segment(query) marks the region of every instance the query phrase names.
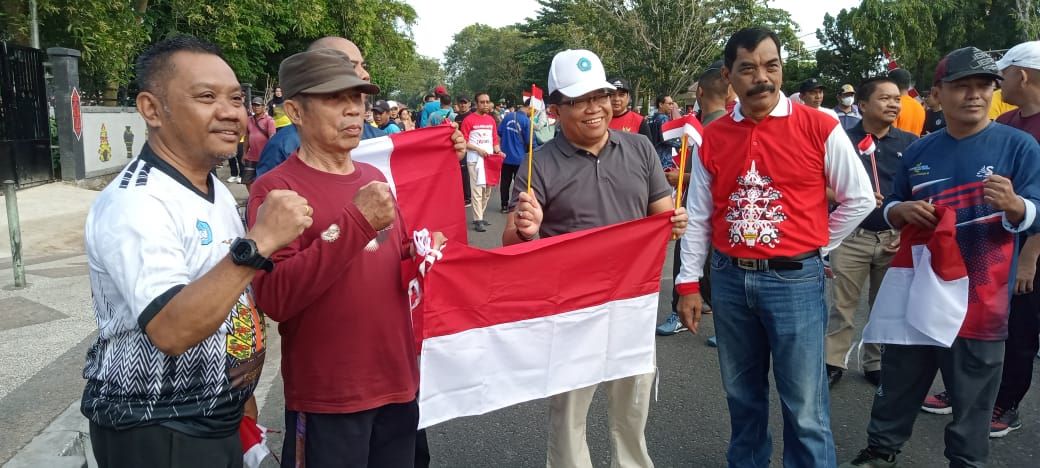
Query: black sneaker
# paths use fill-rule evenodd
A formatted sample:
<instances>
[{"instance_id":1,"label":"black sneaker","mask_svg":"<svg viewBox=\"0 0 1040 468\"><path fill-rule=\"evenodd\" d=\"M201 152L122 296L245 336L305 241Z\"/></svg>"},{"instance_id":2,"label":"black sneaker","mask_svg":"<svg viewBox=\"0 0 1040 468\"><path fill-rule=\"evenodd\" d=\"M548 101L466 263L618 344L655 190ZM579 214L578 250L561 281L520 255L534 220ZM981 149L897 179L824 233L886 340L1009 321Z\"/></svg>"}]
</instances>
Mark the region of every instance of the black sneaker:
<instances>
[{"instance_id":1,"label":"black sneaker","mask_svg":"<svg viewBox=\"0 0 1040 468\"><path fill-rule=\"evenodd\" d=\"M839 382L843 375L844 370L840 367L829 365L826 365L828 382L829 388L832 388Z\"/></svg>"},{"instance_id":2,"label":"black sneaker","mask_svg":"<svg viewBox=\"0 0 1040 468\"><path fill-rule=\"evenodd\" d=\"M474 230L477 232L486 232L486 230L482 222L480 221L475 221L473 222L474 226Z\"/></svg>"},{"instance_id":3,"label":"black sneaker","mask_svg":"<svg viewBox=\"0 0 1040 468\"><path fill-rule=\"evenodd\" d=\"M482 220L480 221L483 225L484 226L490 226L491 224L486 220Z\"/></svg>"},{"instance_id":4,"label":"black sneaker","mask_svg":"<svg viewBox=\"0 0 1040 468\"><path fill-rule=\"evenodd\" d=\"M896 458L896 454L884 454L877 451L873 447L868 447L860 452L856 458L849 462L843 464L838 468L893 468L897 466Z\"/></svg>"},{"instance_id":5,"label":"black sneaker","mask_svg":"<svg viewBox=\"0 0 1040 468\"><path fill-rule=\"evenodd\" d=\"M880 385L880 381L881 377L880 370L876 370L874 371L865 371L864 376L866 380L876 387Z\"/></svg>"},{"instance_id":6,"label":"black sneaker","mask_svg":"<svg viewBox=\"0 0 1040 468\"><path fill-rule=\"evenodd\" d=\"M500 213L504 214L508 214L509 213L509 209L507 208L501 208L500 211Z\"/></svg>"}]
</instances>

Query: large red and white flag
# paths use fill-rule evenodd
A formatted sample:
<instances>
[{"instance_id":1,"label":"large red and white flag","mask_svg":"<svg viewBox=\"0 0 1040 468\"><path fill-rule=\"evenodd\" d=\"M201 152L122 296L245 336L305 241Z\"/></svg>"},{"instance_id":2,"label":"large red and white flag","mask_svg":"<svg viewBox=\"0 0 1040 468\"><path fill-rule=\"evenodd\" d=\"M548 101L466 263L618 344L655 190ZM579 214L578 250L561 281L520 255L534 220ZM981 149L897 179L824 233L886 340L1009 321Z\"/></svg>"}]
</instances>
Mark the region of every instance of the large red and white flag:
<instances>
[{"instance_id":1,"label":"large red and white flag","mask_svg":"<svg viewBox=\"0 0 1040 468\"><path fill-rule=\"evenodd\" d=\"M956 240L956 211L947 207L937 205L935 214L940 220L934 231L908 225L901 231L901 244L882 282L868 322L863 331L863 341L869 343L940 346L949 348L958 334L968 310L969 280L961 252Z\"/></svg>"},{"instance_id":2,"label":"large red and white flag","mask_svg":"<svg viewBox=\"0 0 1040 468\"><path fill-rule=\"evenodd\" d=\"M490 250L447 244L442 258L421 277L422 299L413 314L417 340L421 340L420 365L420 427L426 427L461 416L475 415L615 379L653 372L655 327L661 272L670 231L669 213L648 218Z\"/></svg>"},{"instance_id":3,"label":"large red and white flag","mask_svg":"<svg viewBox=\"0 0 1040 468\"><path fill-rule=\"evenodd\" d=\"M692 145L701 146L703 130L701 124L693 114L689 114L681 118L675 119L665 123L661 126L663 140L669 140L682 137L685 134L688 138L688 143Z\"/></svg>"},{"instance_id":4,"label":"large red and white flag","mask_svg":"<svg viewBox=\"0 0 1040 468\"><path fill-rule=\"evenodd\" d=\"M395 195L408 233L425 227L432 231L440 231L455 242L467 243L467 226L465 209L463 205L462 184L458 160L451 139L454 129L449 126L434 126L362 141L351 153L352 160L372 164L383 173Z\"/></svg>"}]
</instances>

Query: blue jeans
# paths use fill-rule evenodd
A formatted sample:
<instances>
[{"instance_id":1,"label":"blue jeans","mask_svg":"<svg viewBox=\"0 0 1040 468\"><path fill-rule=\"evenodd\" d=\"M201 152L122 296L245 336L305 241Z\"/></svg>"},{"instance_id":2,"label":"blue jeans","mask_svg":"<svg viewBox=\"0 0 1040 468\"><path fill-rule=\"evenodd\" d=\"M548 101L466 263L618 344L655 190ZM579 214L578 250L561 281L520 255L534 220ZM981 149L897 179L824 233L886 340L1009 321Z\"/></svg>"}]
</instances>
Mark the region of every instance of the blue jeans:
<instances>
[{"instance_id":1,"label":"blue jeans","mask_svg":"<svg viewBox=\"0 0 1040 468\"><path fill-rule=\"evenodd\" d=\"M824 277L822 260L817 256L802 261L804 267L799 270L748 271L735 266L727 256L714 251L711 262L711 289L721 373L731 419L731 438L727 456L730 467L767 467L770 462L772 441L768 426L769 412L769 387L768 374L772 355L773 372L782 407L784 427L784 465L794 467L834 467L837 463L829 416L829 398L824 359L824 341L827 325L827 310L824 300Z\"/></svg>"}]
</instances>

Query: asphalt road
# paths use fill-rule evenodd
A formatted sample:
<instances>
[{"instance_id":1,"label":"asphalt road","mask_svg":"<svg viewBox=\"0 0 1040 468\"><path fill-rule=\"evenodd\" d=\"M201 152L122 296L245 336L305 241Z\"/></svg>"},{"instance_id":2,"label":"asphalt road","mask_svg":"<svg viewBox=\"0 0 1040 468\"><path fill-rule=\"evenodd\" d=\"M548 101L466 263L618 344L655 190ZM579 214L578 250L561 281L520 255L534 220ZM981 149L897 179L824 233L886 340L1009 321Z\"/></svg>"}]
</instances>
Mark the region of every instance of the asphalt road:
<instances>
[{"instance_id":1,"label":"asphalt road","mask_svg":"<svg viewBox=\"0 0 1040 468\"><path fill-rule=\"evenodd\" d=\"M657 337L657 351L660 376L657 400L651 403L646 435L650 454L657 467L706 467L725 466L729 434L729 417L720 378L717 352L704 342L713 332L712 316L706 316L698 337L687 332L669 337ZM539 399L483 415L463 418L436 425L428 430L433 467L544 467L548 423L547 402ZM839 463L850 460L865 446L867 425L874 388L854 371L845 377L832 392L831 418ZM1040 391L1029 392L1022 406L1024 428L991 443L991 466L1040 467ZM943 453L943 428L952 418L920 412L912 439L900 456L901 466L938 467L947 465ZM605 397L599 391L590 410L588 440L595 466L609 466L609 444ZM471 245L487 248L499 247L505 218L500 212L497 192L485 216L492 224L486 233L469 232ZM261 423L276 428L283 427L281 381L277 378L261 413ZM771 396L771 427L774 443L773 464L782 466L783 433L779 405L774 386ZM671 258L668 254L658 313L662 320L670 311L670 285ZM272 434L270 446L280 451L280 434ZM858 326L864 326L865 303ZM1034 381L1040 382L1040 377L1034 371Z\"/></svg>"},{"instance_id":2,"label":"asphalt road","mask_svg":"<svg viewBox=\"0 0 1040 468\"><path fill-rule=\"evenodd\" d=\"M6 461L81 396L84 382L81 376L86 349L94 338L95 325L90 305L89 284L82 252L38 257L27 262L32 289L0 292L0 397L0 464ZM657 401L652 402L646 434L650 453L658 467L724 467L729 429L729 419L719 376L716 350L704 344L713 331L711 316L705 317L700 337L688 333L656 339L660 378ZM544 467L548 419L546 401L533 401L479 416L450 421L428 429L434 467ZM874 389L854 371L833 390L831 414L839 462L851 459L865 444L865 431ZM991 443L991 466L1040 467L1040 391L1032 390L1022 404L1023 429ZM901 466L944 467L943 427L952 417L919 413L915 433L900 458ZM269 358L257 392L261 405L261 423L276 430L283 429L284 398L278 368L280 344L272 340ZM598 394L590 411L588 439L596 466L609 466L609 447L605 399ZM470 244L487 248L498 247L503 223L496 195L486 216L492 224L487 233L470 232ZM783 443L779 404L774 393L771 398L774 463L780 465ZM669 313L671 264L665 265L659 314L662 319ZM281 446L281 433L273 433L268 444L277 454ZM10 276L10 263L0 261L0 272L9 280ZM245 195L241 185L231 187L241 199ZM278 466L271 458L264 466ZM1040 376L1034 371L1034 382L1040 382ZM865 314L860 314L860 328Z\"/></svg>"}]
</instances>

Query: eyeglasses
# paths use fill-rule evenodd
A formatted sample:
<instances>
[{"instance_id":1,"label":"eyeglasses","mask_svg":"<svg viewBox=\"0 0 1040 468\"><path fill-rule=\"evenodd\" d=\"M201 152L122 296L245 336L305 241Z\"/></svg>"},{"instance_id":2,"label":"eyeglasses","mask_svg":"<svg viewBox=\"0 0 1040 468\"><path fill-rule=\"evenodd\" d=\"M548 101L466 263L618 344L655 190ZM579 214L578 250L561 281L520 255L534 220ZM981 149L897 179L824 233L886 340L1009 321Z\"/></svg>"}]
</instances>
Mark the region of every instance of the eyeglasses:
<instances>
[{"instance_id":1,"label":"eyeglasses","mask_svg":"<svg viewBox=\"0 0 1040 468\"><path fill-rule=\"evenodd\" d=\"M565 105L573 107L578 110L582 110L586 109L591 105L598 105L602 106L608 104L612 94L609 93L587 97L572 99L563 99L558 103L561 105Z\"/></svg>"}]
</instances>

